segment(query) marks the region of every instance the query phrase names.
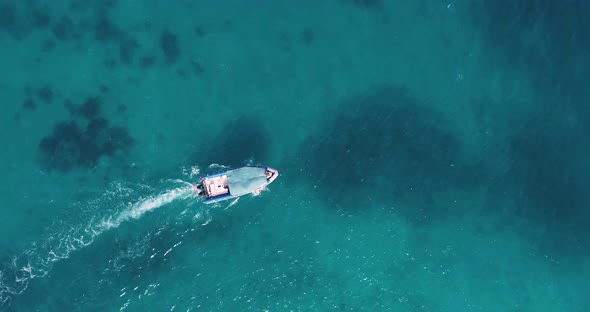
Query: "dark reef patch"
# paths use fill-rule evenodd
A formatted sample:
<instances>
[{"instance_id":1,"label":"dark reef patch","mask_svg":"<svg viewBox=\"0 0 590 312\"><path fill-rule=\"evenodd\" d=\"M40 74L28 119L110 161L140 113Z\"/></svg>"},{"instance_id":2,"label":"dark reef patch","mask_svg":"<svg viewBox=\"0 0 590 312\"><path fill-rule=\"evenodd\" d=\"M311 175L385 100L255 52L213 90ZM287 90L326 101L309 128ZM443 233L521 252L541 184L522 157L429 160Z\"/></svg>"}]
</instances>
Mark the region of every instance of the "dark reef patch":
<instances>
[{"instance_id":1,"label":"dark reef patch","mask_svg":"<svg viewBox=\"0 0 590 312\"><path fill-rule=\"evenodd\" d=\"M39 9L34 9L30 12L33 22L35 26L40 28L48 26L51 20L48 14Z\"/></svg>"},{"instance_id":2,"label":"dark reef patch","mask_svg":"<svg viewBox=\"0 0 590 312\"><path fill-rule=\"evenodd\" d=\"M101 117L97 117L97 118L89 120L89 121L86 128L86 136L87 134L89 138L95 139L100 136L101 132L102 134L102 129L104 129L109 126L107 125L109 124L107 120Z\"/></svg>"},{"instance_id":3,"label":"dark reef patch","mask_svg":"<svg viewBox=\"0 0 590 312\"><path fill-rule=\"evenodd\" d=\"M461 143L444 128L445 120L404 88L384 87L375 90L366 95L353 98L337 106L337 110L324 113L326 118L299 148L298 158L306 172L307 178L321 197L335 209L354 211L372 201L387 200L394 198L404 198L422 203L428 202L434 193L448 189L467 188L483 182L484 174L479 165L464 158ZM412 211L401 212L411 221L418 222L422 219L426 219L436 213L425 208L421 212L413 206ZM433 206L425 203L425 207Z\"/></svg>"},{"instance_id":4,"label":"dark reef patch","mask_svg":"<svg viewBox=\"0 0 590 312\"><path fill-rule=\"evenodd\" d=\"M381 2L381 0L343 0L341 1L348 4L352 4L360 8L372 8L378 6Z\"/></svg>"},{"instance_id":5,"label":"dark reef patch","mask_svg":"<svg viewBox=\"0 0 590 312\"><path fill-rule=\"evenodd\" d=\"M108 86L104 85L100 85L99 88L100 93L104 94L108 94L110 92L110 88Z\"/></svg>"},{"instance_id":6,"label":"dark reef patch","mask_svg":"<svg viewBox=\"0 0 590 312\"><path fill-rule=\"evenodd\" d=\"M68 171L75 165L90 166L92 162L97 160L97 152L95 147L86 140L84 138L83 130L76 124L72 122L60 122L54 126L53 132L51 136L43 138L39 144L39 147L42 153L41 164L44 168L51 170Z\"/></svg>"},{"instance_id":7,"label":"dark reef patch","mask_svg":"<svg viewBox=\"0 0 590 312\"><path fill-rule=\"evenodd\" d=\"M52 30L56 38L60 41L66 41L72 39L74 36L74 31L75 27L76 27L74 23L69 17L65 16L64 16L53 26Z\"/></svg>"},{"instance_id":8,"label":"dark reef patch","mask_svg":"<svg viewBox=\"0 0 590 312\"><path fill-rule=\"evenodd\" d=\"M101 12L105 12L117 6L118 0L89 1L84 0L70 0L68 7L69 10L78 14L81 13L86 13L90 11Z\"/></svg>"},{"instance_id":9,"label":"dark reef patch","mask_svg":"<svg viewBox=\"0 0 590 312\"><path fill-rule=\"evenodd\" d=\"M194 32L197 37L200 38L204 37L206 33L202 26L198 25L197 24L194 28Z\"/></svg>"},{"instance_id":10,"label":"dark reef patch","mask_svg":"<svg viewBox=\"0 0 590 312\"><path fill-rule=\"evenodd\" d=\"M122 63L128 64L132 63L137 50L138 50L139 46L138 42L135 39L131 38L127 38L119 43L120 58Z\"/></svg>"},{"instance_id":11,"label":"dark reef patch","mask_svg":"<svg viewBox=\"0 0 590 312\"><path fill-rule=\"evenodd\" d=\"M310 46L313 42L315 38L315 35L312 29L310 28L305 28L301 31L301 35L302 41L306 46Z\"/></svg>"},{"instance_id":12,"label":"dark reef patch","mask_svg":"<svg viewBox=\"0 0 590 312\"><path fill-rule=\"evenodd\" d=\"M153 56L145 56L140 59L140 64L141 68L148 68L154 65L155 63L155 57Z\"/></svg>"},{"instance_id":13,"label":"dark reef patch","mask_svg":"<svg viewBox=\"0 0 590 312\"><path fill-rule=\"evenodd\" d=\"M118 4L118 0L103 0L105 1L101 1L102 5L107 9L111 9L115 8Z\"/></svg>"},{"instance_id":14,"label":"dark reef patch","mask_svg":"<svg viewBox=\"0 0 590 312\"><path fill-rule=\"evenodd\" d=\"M180 48L179 48L177 36L169 31L163 31L160 37L160 46L164 56L166 63L170 64L175 63L178 59L180 55Z\"/></svg>"},{"instance_id":15,"label":"dark reef patch","mask_svg":"<svg viewBox=\"0 0 590 312\"><path fill-rule=\"evenodd\" d=\"M104 42L111 41L116 42L121 38L122 32L117 26L113 24L107 16L102 16L98 21L94 27L95 39L100 42Z\"/></svg>"},{"instance_id":16,"label":"dark reef patch","mask_svg":"<svg viewBox=\"0 0 590 312\"><path fill-rule=\"evenodd\" d=\"M43 87L37 91L37 97L42 101L47 104L51 103L53 99L54 95L53 91L52 90L49 86L45 86Z\"/></svg>"},{"instance_id":17,"label":"dark reef patch","mask_svg":"<svg viewBox=\"0 0 590 312\"><path fill-rule=\"evenodd\" d=\"M543 95L558 97L560 102L574 107L590 119L590 108L580 100L590 97L590 91L586 82L590 80L590 62L587 56L590 49L590 36L587 35L590 30L590 20L587 15L590 10L590 2L569 0L565 1L537 0L515 1L499 0L472 1L473 22L504 58L510 68L519 68L530 72L530 79Z\"/></svg>"},{"instance_id":18,"label":"dark reef patch","mask_svg":"<svg viewBox=\"0 0 590 312\"><path fill-rule=\"evenodd\" d=\"M177 70L177 75L181 78L186 79L187 77L187 73L185 69L181 68Z\"/></svg>"},{"instance_id":19,"label":"dark reef patch","mask_svg":"<svg viewBox=\"0 0 590 312\"><path fill-rule=\"evenodd\" d=\"M59 122L55 125L51 134L44 137L39 144L38 161L43 168L49 171L53 170L66 172L76 167L91 168L97 165L100 158L113 156L126 153L134 142L125 129L120 127L111 126L109 121L101 115L100 102L98 98L90 98L77 108L70 100L66 100L64 104L73 118L69 121Z\"/></svg>"},{"instance_id":20,"label":"dark reef patch","mask_svg":"<svg viewBox=\"0 0 590 312\"><path fill-rule=\"evenodd\" d=\"M204 71L204 70L203 66L198 62L194 61L192 62L191 62L193 74L197 75L195 76L199 76L203 75Z\"/></svg>"},{"instance_id":21,"label":"dark reef patch","mask_svg":"<svg viewBox=\"0 0 590 312\"><path fill-rule=\"evenodd\" d=\"M208 140L209 144L203 144L206 150L198 150L195 158L200 163L204 163L205 167L213 163L216 163L233 167L242 166L249 160L263 163L267 157L269 147L271 144L269 136L263 125L262 121L252 117L242 117L226 124L221 132L212 140Z\"/></svg>"},{"instance_id":22,"label":"dark reef patch","mask_svg":"<svg viewBox=\"0 0 590 312\"><path fill-rule=\"evenodd\" d=\"M98 98L94 97L87 99L83 104L76 108L75 107L70 111L73 116L80 116L90 121L91 121L100 117L100 103Z\"/></svg>"},{"instance_id":23,"label":"dark reef patch","mask_svg":"<svg viewBox=\"0 0 590 312\"><path fill-rule=\"evenodd\" d=\"M22 106L25 110L31 110L31 111L36 109L37 108L36 104L34 100L30 98L28 98L23 101Z\"/></svg>"},{"instance_id":24,"label":"dark reef patch","mask_svg":"<svg viewBox=\"0 0 590 312\"><path fill-rule=\"evenodd\" d=\"M68 9L74 12L78 13L87 10L90 3L89 1L79 0L70 0L69 4L68 5Z\"/></svg>"},{"instance_id":25,"label":"dark reef patch","mask_svg":"<svg viewBox=\"0 0 590 312\"><path fill-rule=\"evenodd\" d=\"M524 123L510 139L509 146L511 163L509 173L494 186L498 194L507 194L511 200L516 200L515 210L508 213L508 219L531 222L544 231L538 243L545 253L560 254L572 254L587 253L590 247L590 213L587 208L590 201L590 189L587 180L590 164L587 157L590 153L590 146L581 138L587 138L590 134L586 125L573 122L564 116L558 111L542 114Z\"/></svg>"},{"instance_id":26,"label":"dark reef patch","mask_svg":"<svg viewBox=\"0 0 590 312\"><path fill-rule=\"evenodd\" d=\"M585 155L590 151L586 138L590 132L590 106L586 104L590 93L587 83L590 79L590 62L587 56L590 49L590 21L587 17L590 10L590 1L554 1L548 0L506 1L483 0L471 3L473 23L485 37L496 54L500 55L508 68L521 70L527 73L541 103L535 103L533 118L522 123L513 125L515 129L508 143L509 156L511 160L510 172L494 186L497 194L507 194L507 201L518 199L515 210L506 212L507 223L511 220L524 221L532 224L540 234L533 238L545 252L561 256L567 253L571 255L587 254L590 249L590 236L587 229L590 225L587 204L590 200L590 190L584 180L590 171Z\"/></svg>"},{"instance_id":27,"label":"dark reef patch","mask_svg":"<svg viewBox=\"0 0 590 312\"><path fill-rule=\"evenodd\" d=\"M14 7L7 4L0 4L0 30L8 31L15 26L17 18L15 9Z\"/></svg>"},{"instance_id":28,"label":"dark reef patch","mask_svg":"<svg viewBox=\"0 0 590 312\"><path fill-rule=\"evenodd\" d=\"M42 46L42 52L46 52L45 53L52 51L56 46L55 40L47 39L43 41Z\"/></svg>"},{"instance_id":29,"label":"dark reef patch","mask_svg":"<svg viewBox=\"0 0 590 312\"><path fill-rule=\"evenodd\" d=\"M37 30L35 29L46 27L50 21L49 15L45 12L37 8L28 8L25 4L25 6L20 5L21 3L17 1L1 1L0 6L0 32L3 32L15 40L21 40L28 36L31 32Z\"/></svg>"}]
</instances>

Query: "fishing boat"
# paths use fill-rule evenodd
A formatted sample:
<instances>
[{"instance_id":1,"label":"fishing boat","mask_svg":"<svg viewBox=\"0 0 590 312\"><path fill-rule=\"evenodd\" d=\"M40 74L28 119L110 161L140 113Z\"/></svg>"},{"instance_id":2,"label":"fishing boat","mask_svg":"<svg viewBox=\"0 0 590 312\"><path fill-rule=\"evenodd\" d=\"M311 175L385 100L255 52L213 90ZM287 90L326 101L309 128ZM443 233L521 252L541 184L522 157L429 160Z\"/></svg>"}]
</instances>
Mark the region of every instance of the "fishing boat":
<instances>
[{"instance_id":1,"label":"fishing boat","mask_svg":"<svg viewBox=\"0 0 590 312\"><path fill-rule=\"evenodd\" d=\"M196 187L197 196L205 197L204 203L209 204L242 196L248 194L257 194L268 185L274 181L278 176L278 170L264 166L247 166L234 169L232 169L207 175L199 178L199 183Z\"/></svg>"}]
</instances>

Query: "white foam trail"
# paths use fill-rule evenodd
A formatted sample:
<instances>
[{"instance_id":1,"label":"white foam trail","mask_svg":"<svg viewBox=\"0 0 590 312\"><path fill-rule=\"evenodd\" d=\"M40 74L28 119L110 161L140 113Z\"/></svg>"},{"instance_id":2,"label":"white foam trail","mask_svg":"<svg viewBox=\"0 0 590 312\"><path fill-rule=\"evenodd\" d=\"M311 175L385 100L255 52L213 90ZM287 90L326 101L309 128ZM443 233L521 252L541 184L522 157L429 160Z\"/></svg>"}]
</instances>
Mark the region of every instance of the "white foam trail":
<instances>
[{"instance_id":1,"label":"white foam trail","mask_svg":"<svg viewBox=\"0 0 590 312\"><path fill-rule=\"evenodd\" d=\"M9 272L0 271L0 308L9 301L11 295L18 295L27 289L29 279L46 276L54 263L63 259L67 259L72 252L90 245L99 235L108 230L116 228L126 221L139 218L145 214L158 208L171 203L176 200L185 200L194 196L193 185L181 180L168 181L183 185L154 196L150 196L133 203L121 206L120 201L134 195L138 191L149 192L153 188L143 185L137 185L131 188L124 186L119 183L114 185L113 190L106 191L101 198L85 203L81 210L93 213L107 209L121 211L97 222L94 217L86 226L73 227L67 224L62 224L59 220L52 228L60 228L63 232L53 233L43 244L33 244L32 248L25 251L23 255L14 258L10 266Z\"/></svg>"},{"instance_id":2,"label":"white foam trail","mask_svg":"<svg viewBox=\"0 0 590 312\"><path fill-rule=\"evenodd\" d=\"M2 271L0 271L0 307L8 301L8 297L2 294L9 293L11 289L7 286L5 285Z\"/></svg>"},{"instance_id":3,"label":"white foam trail","mask_svg":"<svg viewBox=\"0 0 590 312\"><path fill-rule=\"evenodd\" d=\"M177 199L186 199L192 196L194 193L192 184L188 183L185 186L177 188L154 197L150 197L132 205L126 210L121 213L114 218L109 218L101 222L98 227L98 234L109 229L118 227L122 223L130 219L137 219L146 213L162 206L170 203Z\"/></svg>"}]
</instances>

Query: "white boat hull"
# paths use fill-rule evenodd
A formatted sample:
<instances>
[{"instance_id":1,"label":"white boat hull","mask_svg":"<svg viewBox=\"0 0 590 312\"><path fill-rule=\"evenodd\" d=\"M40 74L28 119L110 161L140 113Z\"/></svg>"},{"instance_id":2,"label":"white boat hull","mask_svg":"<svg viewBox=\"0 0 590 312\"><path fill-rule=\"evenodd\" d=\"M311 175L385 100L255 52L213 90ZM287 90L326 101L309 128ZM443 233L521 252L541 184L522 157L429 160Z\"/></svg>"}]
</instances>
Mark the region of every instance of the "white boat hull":
<instances>
[{"instance_id":1,"label":"white boat hull","mask_svg":"<svg viewBox=\"0 0 590 312\"><path fill-rule=\"evenodd\" d=\"M198 196L205 196L204 203L209 204L234 198L249 194L257 194L268 185L274 181L278 176L278 171L274 168L262 166L248 166L234 169L208 175L200 178L199 181L201 184L197 186Z\"/></svg>"}]
</instances>

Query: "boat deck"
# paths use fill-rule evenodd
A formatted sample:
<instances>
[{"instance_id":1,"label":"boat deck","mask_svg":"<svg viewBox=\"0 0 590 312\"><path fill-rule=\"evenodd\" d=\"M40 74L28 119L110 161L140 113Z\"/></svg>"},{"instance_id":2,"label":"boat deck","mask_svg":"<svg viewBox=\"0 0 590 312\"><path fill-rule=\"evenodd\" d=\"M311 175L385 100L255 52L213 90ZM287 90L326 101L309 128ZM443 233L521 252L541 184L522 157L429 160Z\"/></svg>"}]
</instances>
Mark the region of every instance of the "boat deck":
<instances>
[{"instance_id":1,"label":"boat deck","mask_svg":"<svg viewBox=\"0 0 590 312\"><path fill-rule=\"evenodd\" d=\"M217 197L216 196L227 194L229 193L229 189L227 179L227 175L223 174L215 177L207 178L203 181L203 186L204 186L207 198Z\"/></svg>"}]
</instances>

